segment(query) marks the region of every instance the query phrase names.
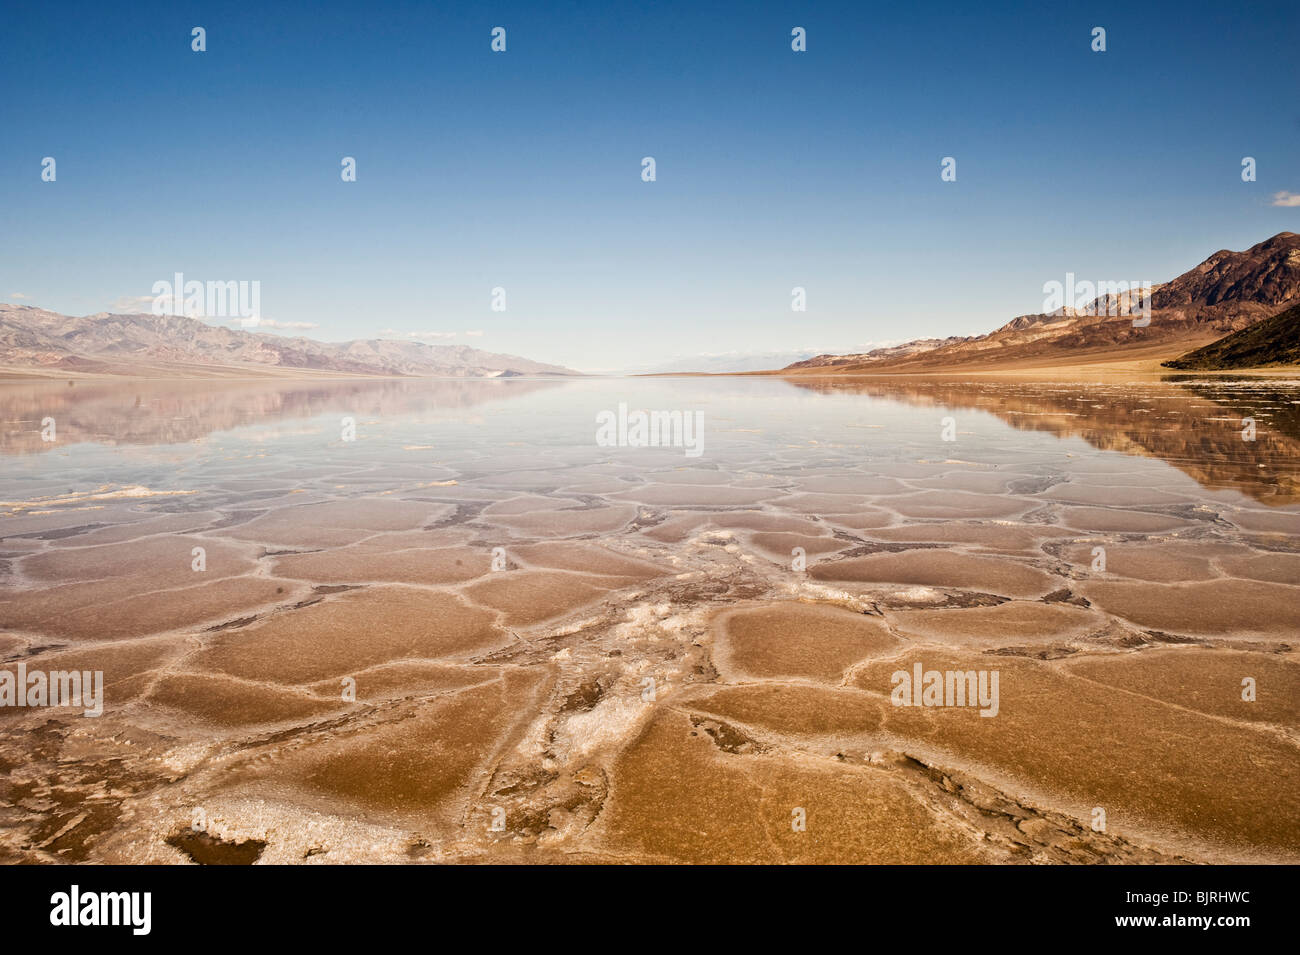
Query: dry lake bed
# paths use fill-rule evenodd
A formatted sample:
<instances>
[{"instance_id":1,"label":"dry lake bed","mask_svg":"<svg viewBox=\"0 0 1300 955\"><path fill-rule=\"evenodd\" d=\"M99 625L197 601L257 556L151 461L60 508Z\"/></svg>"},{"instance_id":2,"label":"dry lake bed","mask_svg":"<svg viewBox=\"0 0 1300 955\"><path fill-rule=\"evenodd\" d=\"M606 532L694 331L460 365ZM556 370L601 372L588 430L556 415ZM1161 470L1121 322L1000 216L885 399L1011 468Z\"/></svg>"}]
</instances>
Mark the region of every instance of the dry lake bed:
<instances>
[{"instance_id":1,"label":"dry lake bed","mask_svg":"<svg viewBox=\"0 0 1300 955\"><path fill-rule=\"evenodd\" d=\"M632 862L1035 863L1300 862L1300 382L1193 378L1120 383L766 378L259 382L103 381L0 383L0 860L7 862ZM699 426L689 442L638 447L634 426L598 441L599 419L661 410ZM69 706L52 688L73 672L103 692Z\"/></svg>"}]
</instances>

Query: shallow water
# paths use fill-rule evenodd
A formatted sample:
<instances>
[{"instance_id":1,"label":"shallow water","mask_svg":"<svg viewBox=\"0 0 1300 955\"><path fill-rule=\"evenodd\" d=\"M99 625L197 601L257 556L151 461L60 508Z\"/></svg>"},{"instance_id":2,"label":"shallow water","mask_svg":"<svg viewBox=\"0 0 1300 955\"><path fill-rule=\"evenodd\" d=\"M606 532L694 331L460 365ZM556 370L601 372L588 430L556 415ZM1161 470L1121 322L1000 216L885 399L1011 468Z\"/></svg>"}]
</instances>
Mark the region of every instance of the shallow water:
<instances>
[{"instance_id":1,"label":"shallow water","mask_svg":"<svg viewBox=\"0 0 1300 955\"><path fill-rule=\"evenodd\" d=\"M1193 378L1135 383L754 378L589 380L11 383L0 385L0 637L6 668L103 670L104 715L90 719L73 708L0 707L0 851L6 859L166 861L252 857L267 861L1055 861L1300 860L1299 676L1291 652L1300 615L1300 382ZM930 668L1001 672L999 712L893 705L892 674ZM699 448L600 446L597 416L621 407L699 415Z\"/></svg>"}]
</instances>

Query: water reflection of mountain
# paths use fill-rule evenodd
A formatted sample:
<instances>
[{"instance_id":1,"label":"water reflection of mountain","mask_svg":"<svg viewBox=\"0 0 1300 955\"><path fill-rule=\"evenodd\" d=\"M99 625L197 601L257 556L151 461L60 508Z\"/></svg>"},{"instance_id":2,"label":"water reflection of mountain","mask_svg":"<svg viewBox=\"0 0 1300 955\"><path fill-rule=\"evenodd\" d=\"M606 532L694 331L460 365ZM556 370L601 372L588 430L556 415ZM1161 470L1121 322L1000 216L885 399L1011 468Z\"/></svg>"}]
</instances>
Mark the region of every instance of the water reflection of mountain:
<instances>
[{"instance_id":1,"label":"water reflection of mountain","mask_svg":"<svg viewBox=\"0 0 1300 955\"><path fill-rule=\"evenodd\" d=\"M369 416L394 416L411 413L467 409L493 401L517 398L534 391L561 386L562 382L522 378L501 379L359 379L292 383L278 382L79 381L64 383L17 383L0 386L0 454L31 454L84 441L108 445L145 445L187 442L233 428L285 419L305 419L331 412ZM41 440L41 421L48 416L55 420L57 443Z\"/></svg>"},{"instance_id":2,"label":"water reflection of mountain","mask_svg":"<svg viewBox=\"0 0 1300 955\"><path fill-rule=\"evenodd\" d=\"M826 378L815 380L786 379L792 386L828 394L853 394L904 401L914 405L990 412L1015 428L1079 437L1099 449L1159 458L1189 475L1204 487L1236 489L1266 504L1289 504L1300 500L1300 387L1264 380L1167 380L1138 383L1081 383L992 380L979 382L932 379L847 380ZM1243 440L1244 418L1253 418L1256 424L1255 441Z\"/></svg>"}]
</instances>

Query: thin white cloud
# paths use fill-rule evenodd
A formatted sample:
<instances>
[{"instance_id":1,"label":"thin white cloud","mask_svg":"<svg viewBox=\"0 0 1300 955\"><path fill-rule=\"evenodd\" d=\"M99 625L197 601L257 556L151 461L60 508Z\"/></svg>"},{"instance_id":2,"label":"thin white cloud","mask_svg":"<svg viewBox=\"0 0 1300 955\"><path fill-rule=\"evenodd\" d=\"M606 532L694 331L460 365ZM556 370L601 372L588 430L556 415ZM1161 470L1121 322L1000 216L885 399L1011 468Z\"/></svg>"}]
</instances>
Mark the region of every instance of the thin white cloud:
<instances>
[{"instance_id":1,"label":"thin white cloud","mask_svg":"<svg viewBox=\"0 0 1300 955\"><path fill-rule=\"evenodd\" d=\"M1300 207L1300 193L1296 193L1284 190L1274 194L1271 205L1275 207Z\"/></svg>"},{"instance_id":2,"label":"thin white cloud","mask_svg":"<svg viewBox=\"0 0 1300 955\"><path fill-rule=\"evenodd\" d=\"M469 331L465 331L465 335L469 337L481 337L485 333L481 330L471 330Z\"/></svg>"},{"instance_id":3,"label":"thin white cloud","mask_svg":"<svg viewBox=\"0 0 1300 955\"><path fill-rule=\"evenodd\" d=\"M12 298L16 300L26 300L30 298L30 296L23 293L14 292L16 293L12 293Z\"/></svg>"}]
</instances>

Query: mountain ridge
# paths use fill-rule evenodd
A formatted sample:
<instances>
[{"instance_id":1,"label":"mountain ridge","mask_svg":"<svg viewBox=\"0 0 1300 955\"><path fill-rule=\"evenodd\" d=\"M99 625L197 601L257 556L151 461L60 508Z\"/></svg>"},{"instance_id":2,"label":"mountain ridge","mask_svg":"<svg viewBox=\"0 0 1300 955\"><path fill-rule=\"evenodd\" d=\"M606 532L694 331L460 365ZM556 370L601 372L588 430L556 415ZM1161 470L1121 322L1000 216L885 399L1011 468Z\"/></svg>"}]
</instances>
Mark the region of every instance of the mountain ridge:
<instances>
[{"instance_id":1,"label":"mountain ridge","mask_svg":"<svg viewBox=\"0 0 1300 955\"><path fill-rule=\"evenodd\" d=\"M1221 249L1170 281L1152 285L1150 325L1134 327L1132 314L1107 315L1066 307L1050 312L1019 316L985 335L920 340L856 355L823 355L788 365L780 372L901 373L1000 367L1080 363L1130 354L1144 359L1167 360L1267 319L1300 300L1300 234L1284 231L1240 252ZM1104 313L1116 298L1122 313L1130 298L1101 295L1092 301Z\"/></svg>"},{"instance_id":2,"label":"mountain ridge","mask_svg":"<svg viewBox=\"0 0 1300 955\"><path fill-rule=\"evenodd\" d=\"M107 313L73 317L27 305L0 304L0 371L23 375L134 375L142 373L165 376L262 374L279 375L346 375L396 377L456 377L581 376L581 372L512 355L484 351L464 345L431 345L420 342L370 338L330 344L301 336L290 337L213 325L185 316Z\"/></svg>"}]
</instances>

